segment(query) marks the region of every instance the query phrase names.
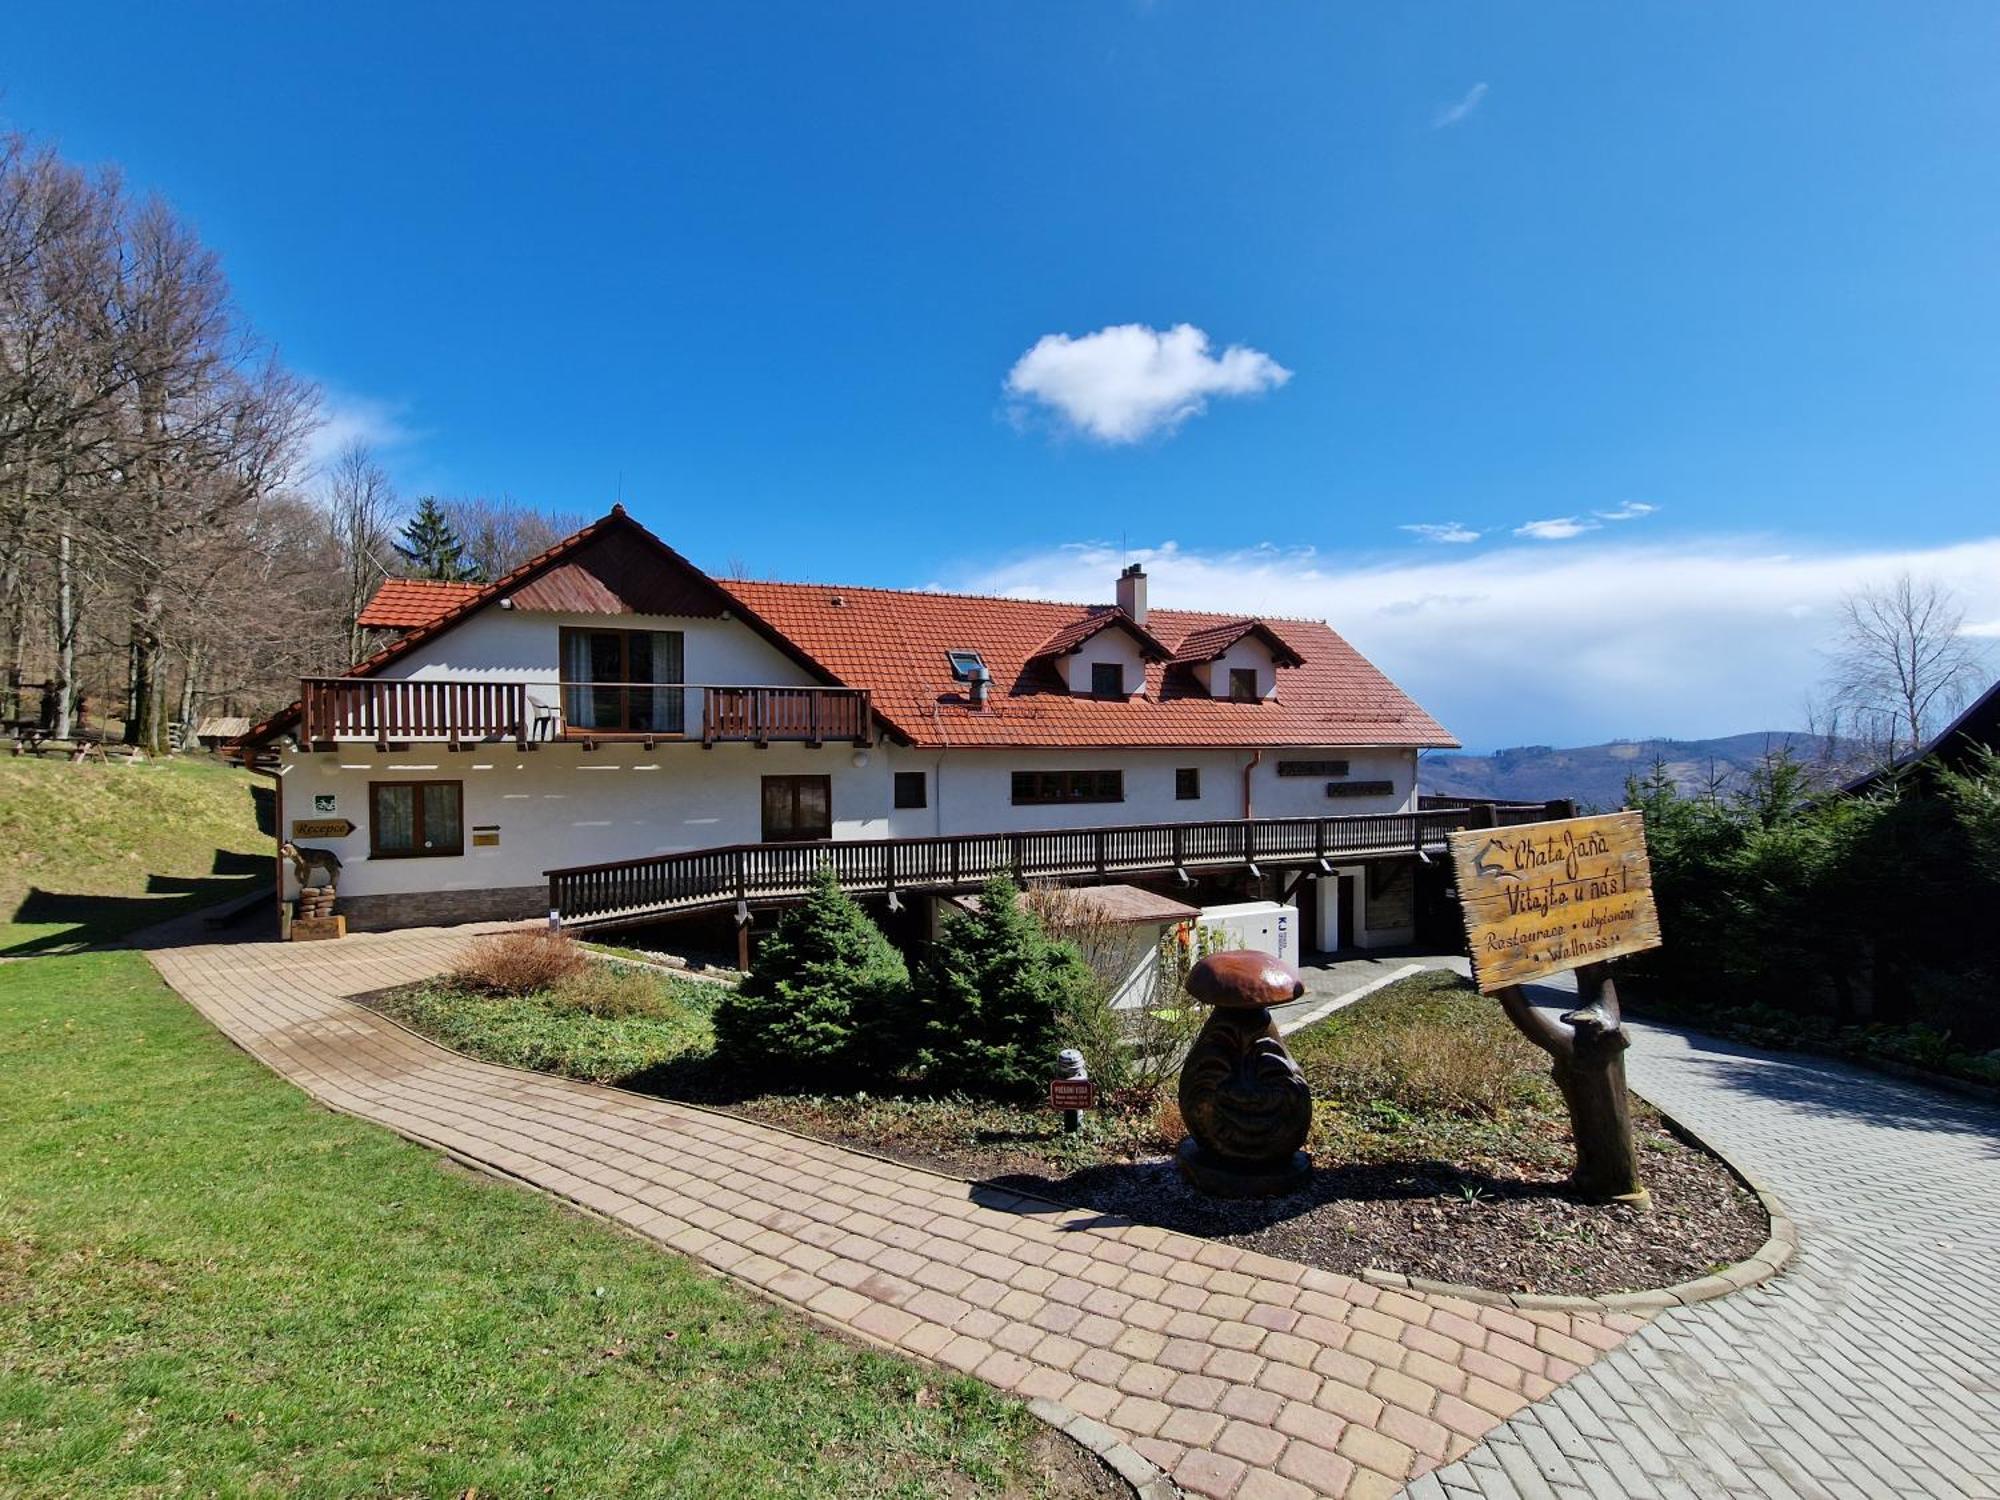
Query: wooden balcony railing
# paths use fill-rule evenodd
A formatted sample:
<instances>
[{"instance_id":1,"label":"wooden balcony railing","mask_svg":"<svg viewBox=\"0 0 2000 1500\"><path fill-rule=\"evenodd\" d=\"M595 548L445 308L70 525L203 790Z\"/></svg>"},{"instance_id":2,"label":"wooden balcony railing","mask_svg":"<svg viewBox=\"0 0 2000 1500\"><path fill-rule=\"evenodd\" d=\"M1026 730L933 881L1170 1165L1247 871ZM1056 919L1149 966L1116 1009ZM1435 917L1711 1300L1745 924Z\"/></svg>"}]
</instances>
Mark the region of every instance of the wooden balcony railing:
<instances>
[{"instance_id":1,"label":"wooden balcony railing","mask_svg":"<svg viewBox=\"0 0 2000 1500\"><path fill-rule=\"evenodd\" d=\"M1309 866L1357 856L1444 851L1448 833L1471 826L1473 815L1463 808L1429 812L1140 825L918 838L735 845L548 871L550 909L568 926L617 925L739 904L778 904L804 896L821 866L830 867L843 888L854 895L972 888L999 874L1020 882L1239 868Z\"/></svg>"},{"instance_id":2,"label":"wooden balcony railing","mask_svg":"<svg viewBox=\"0 0 2000 1500\"><path fill-rule=\"evenodd\" d=\"M452 743L514 740L518 745L557 740L699 740L701 744L851 741L866 744L871 732L870 699L866 691L841 688L746 685L499 681L320 677L301 679L301 740L309 746L349 741L447 741Z\"/></svg>"}]
</instances>

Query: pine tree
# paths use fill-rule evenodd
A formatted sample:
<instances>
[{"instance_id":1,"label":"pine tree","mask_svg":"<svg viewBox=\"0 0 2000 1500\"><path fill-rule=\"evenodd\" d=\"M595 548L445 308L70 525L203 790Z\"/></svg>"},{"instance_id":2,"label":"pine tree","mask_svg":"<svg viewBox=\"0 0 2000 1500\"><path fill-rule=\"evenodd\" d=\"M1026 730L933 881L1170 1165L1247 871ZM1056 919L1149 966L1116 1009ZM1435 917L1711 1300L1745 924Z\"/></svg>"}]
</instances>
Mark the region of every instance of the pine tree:
<instances>
[{"instance_id":1,"label":"pine tree","mask_svg":"<svg viewBox=\"0 0 2000 1500\"><path fill-rule=\"evenodd\" d=\"M465 547L433 496L420 498L416 512L402 530L394 548L411 568L413 577L446 582L484 582L480 567L466 555Z\"/></svg>"},{"instance_id":2,"label":"pine tree","mask_svg":"<svg viewBox=\"0 0 2000 1500\"><path fill-rule=\"evenodd\" d=\"M1002 877L986 884L976 912L951 918L925 956L919 988L922 1015L920 1059L928 1080L937 1088L1004 1097L1026 1097L1041 1091L1052 1074L1071 1019L1087 1002L1095 979L1074 947L1051 939L1033 914L1021 908L1019 888Z\"/></svg>"},{"instance_id":3,"label":"pine tree","mask_svg":"<svg viewBox=\"0 0 2000 1500\"><path fill-rule=\"evenodd\" d=\"M783 1081L811 1075L830 1092L845 1092L856 1079L890 1078L908 1058L909 971L901 954L838 883L830 867L821 866L808 899L785 913L759 949L756 972L718 1004L714 1017L717 1055L729 1066L767 1071Z\"/></svg>"}]
</instances>

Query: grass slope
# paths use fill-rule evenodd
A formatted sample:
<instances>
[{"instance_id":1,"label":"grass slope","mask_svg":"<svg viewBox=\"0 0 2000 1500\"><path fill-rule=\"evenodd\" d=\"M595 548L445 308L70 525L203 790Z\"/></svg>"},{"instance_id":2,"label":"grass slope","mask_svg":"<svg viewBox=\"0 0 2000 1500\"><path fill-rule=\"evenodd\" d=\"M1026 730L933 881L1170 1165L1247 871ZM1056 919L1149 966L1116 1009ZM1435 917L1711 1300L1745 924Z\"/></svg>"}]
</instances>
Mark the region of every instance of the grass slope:
<instances>
[{"instance_id":1,"label":"grass slope","mask_svg":"<svg viewBox=\"0 0 2000 1500\"><path fill-rule=\"evenodd\" d=\"M0 1317L0 1493L24 1496L204 1494L397 1495L917 1496L1038 1493L1034 1453L1048 1449L1033 1420L982 1387L828 1339L678 1259L527 1193L467 1176L381 1129L324 1111L232 1049L164 988L139 954L119 952L0 964ZM1058 1467L1062 1494L1077 1493L1077 1474Z\"/></svg>"},{"instance_id":2,"label":"grass slope","mask_svg":"<svg viewBox=\"0 0 2000 1500\"><path fill-rule=\"evenodd\" d=\"M259 829L254 793L265 790L259 779L206 757L74 765L58 757L0 757L0 845L13 855L0 863L0 955L55 951L114 940L143 926L268 886L272 845Z\"/></svg>"}]
</instances>

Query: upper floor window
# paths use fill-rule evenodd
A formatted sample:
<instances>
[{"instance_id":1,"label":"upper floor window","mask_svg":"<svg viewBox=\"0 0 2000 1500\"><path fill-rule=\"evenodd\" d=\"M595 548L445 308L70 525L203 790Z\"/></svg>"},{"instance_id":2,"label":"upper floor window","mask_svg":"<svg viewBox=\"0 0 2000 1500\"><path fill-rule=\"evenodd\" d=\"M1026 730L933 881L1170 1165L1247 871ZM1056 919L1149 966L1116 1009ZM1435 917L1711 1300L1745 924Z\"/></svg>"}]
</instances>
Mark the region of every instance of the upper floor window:
<instances>
[{"instance_id":1,"label":"upper floor window","mask_svg":"<svg viewBox=\"0 0 2000 1500\"><path fill-rule=\"evenodd\" d=\"M1199 800L1201 796L1200 783L1200 771L1198 767L1182 767L1175 771L1175 793L1177 800Z\"/></svg>"},{"instance_id":2,"label":"upper floor window","mask_svg":"<svg viewBox=\"0 0 2000 1500\"><path fill-rule=\"evenodd\" d=\"M1122 771L1114 770L1017 771L1012 774L1012 801L1014 805L1123 802Z\"/></svg>"},{"instance_id":3,"label":"upper floor window","mask_svg":"<svg viewBox=\"0 0 2000 1500\"><path fill-rule=\"evenodd\" d=\"M678 685L684 681L684 637L681 632L563 627L560 636L564 719L569 730L677 735L685 732L685 693Z\"/></svg>"},{"instance_id":4,"label":"upper floor window","mask_svg":"<svg viewBox=\"0 0 2000 1500\"><path fill-rule=\"evenodd\" d=\"M899 771L894 773L893 790L893 804L896 809L921 809L927 807L927 777L924 771Z\"/></svg>"},{"instance_id":5,"label":"upper floor window","mask_svg":"<svg viewBox=\"0 0 2000 1500\"><path fill-rule=\"evenodd\" d=\"M1258 689L1258 674L1255 668L1230 668L1228 679L1229 698L1235 702L1257 702L1262 699Z\"/></svg>"},{"instance_id":6,"label":"upper floor window","mask_svg":"<svg viewBox=\"0 0 2000 1500\"><path fill-rule=\"evenodd\" d=\"M1124 666L1119 662L1096 662L1091 665L1091 693L1093 697L1104 699L1115 699L1124 697Z\"/></svg>"}]
</instances>

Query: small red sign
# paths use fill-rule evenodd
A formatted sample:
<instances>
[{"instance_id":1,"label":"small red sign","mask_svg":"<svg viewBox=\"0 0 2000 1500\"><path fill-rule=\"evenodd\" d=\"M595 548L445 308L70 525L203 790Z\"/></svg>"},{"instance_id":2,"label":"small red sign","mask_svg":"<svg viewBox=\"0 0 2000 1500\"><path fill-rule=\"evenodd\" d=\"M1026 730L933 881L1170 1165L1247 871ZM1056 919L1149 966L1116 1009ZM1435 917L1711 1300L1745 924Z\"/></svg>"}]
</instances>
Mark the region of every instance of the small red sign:
<instances>
[{"instance_id":1,"label":"small red sign","mask_svg":"<svg viewBox=\"0 0 2000 1500\"><path fill-rule=\"evenodd\" d=\"M1077 1080L1060 1079L1049 1082L1049 1102L1051 1108L1064 1111L1093 1109L1096 1102L1094 1081L1086 1079Z\"/></svg>"}]
</instances>

